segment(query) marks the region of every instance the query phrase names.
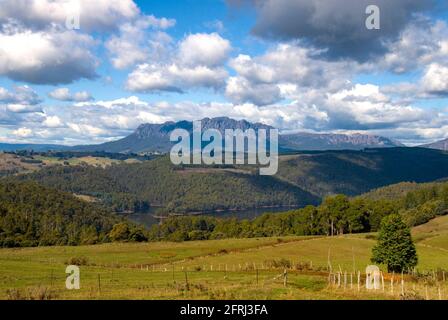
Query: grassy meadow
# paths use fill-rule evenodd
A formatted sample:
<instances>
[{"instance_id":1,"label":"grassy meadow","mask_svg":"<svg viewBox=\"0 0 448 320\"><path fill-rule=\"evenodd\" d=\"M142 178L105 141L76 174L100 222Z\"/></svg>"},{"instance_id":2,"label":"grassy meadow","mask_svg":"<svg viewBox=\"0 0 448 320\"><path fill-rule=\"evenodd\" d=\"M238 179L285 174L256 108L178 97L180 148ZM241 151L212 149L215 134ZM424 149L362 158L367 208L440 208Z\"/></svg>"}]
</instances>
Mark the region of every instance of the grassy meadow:
<instances>
[{"instance_id":1,"label":"grassy meadow","mask_svg":"<svg viewBox=\"0 0 448 320\"><path fill-rule=\"evenodd\" d=\"M70 247L49 247L0 249L0 299L222 299L448 299L448 283L443 270L448 270L448 215L434 219L426 224L413 229L413 236L416 241L419 262L416 275L390 275L383 270L384 284L380 290L372 291L365 289L364 271L370 260L371 249L375 243L374 234L363 234L332 237L289 237L215 240L172 243L167 242L106 244L102 245ZM65 267L71 263L80 265L81 290L69 290L65 288ZM357 279L358 270L361 274L359 288ZM330 266L334 274L329 277Z\"/></svg>"}]
</instances>

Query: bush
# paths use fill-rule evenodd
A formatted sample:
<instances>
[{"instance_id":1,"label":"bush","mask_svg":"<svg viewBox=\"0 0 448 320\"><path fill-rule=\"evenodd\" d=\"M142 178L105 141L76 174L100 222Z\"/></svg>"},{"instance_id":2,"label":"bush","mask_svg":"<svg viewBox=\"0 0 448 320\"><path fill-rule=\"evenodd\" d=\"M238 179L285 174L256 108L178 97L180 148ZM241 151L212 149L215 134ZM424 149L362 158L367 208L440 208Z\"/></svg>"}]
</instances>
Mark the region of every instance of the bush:
<instances>
[{"instance_id":1,"label":"bush","mask_svg":"<svg viewBox=\"0 0 448 320\"><path fill-rule=\"evenodd\" d=\"M67 265L71 265L82 266L88 265L89 263L88 259L85 257L70 257L66 262Z\"/></svg>"},{"instance_id":2,"label":"bush","mask_svg":"<svg viewBox=\"0 0 448 320\"><path fill-rule=\"evenodd\" d=\"M117 223L119 224L115 224L109 234L110 239L113 241L127 241L129 240L130 232L129 227L127 223Z\"/></svg>"}]
</instances>

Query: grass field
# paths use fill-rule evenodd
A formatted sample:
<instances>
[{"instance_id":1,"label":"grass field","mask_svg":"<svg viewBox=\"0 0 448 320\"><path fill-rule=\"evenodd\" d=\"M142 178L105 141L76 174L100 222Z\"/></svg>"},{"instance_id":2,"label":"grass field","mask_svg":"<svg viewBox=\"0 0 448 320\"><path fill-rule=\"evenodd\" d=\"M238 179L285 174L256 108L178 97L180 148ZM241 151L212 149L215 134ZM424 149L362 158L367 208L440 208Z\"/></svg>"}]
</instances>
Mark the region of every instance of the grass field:
<instances>
[{"instance_id":1,"label":"grass field","mask_svg":"<svg viewBox=\"0 0 448 320\"><path fill-rule=\"evenodd\" d=\"M364 287L364 274L358 287L357 272L362 272L369 263L371 249L375 242L371 234L350 235L330 238L326 237L294 237L214 240L176 243L110 244L74 247L43 247L0 250L0 299L40 299L45 298L68 299L397 299L402 298L402 289L407 298L448 299L448 286L443 272L434 273L438 269L448 269L448 216L436 219L413 230L419 258L418 272L426 272L426 276L403 276L404 286L401 288L401 275L384 274L384 289L368 292ZM65 290L65 267L74 257L81 261L81 290ZM333 272L340 272L340 280L328 282L330 264ZM393 277L394 288L392 293L391 281Z\"/></svg>"},{"instance_id":2,"label":"grass field","mask_svg":"<svg viewBox=\"0 0 448 320\"><path fill-rule=\"evenodd\" d=\"M35 156L34 158L43 162L46 166L57 165L62 165L66 164L75 166L76 165L86 164L91 166L104 167L102 168L109 166L113 164L117 164L125 162L126 163L137 163L141 161L134 159L123 160L125 161L112 159L104 157L94 157L90 156L82 157L76 157L65 160L53 157Z\"/></svg>"}]
</instances>

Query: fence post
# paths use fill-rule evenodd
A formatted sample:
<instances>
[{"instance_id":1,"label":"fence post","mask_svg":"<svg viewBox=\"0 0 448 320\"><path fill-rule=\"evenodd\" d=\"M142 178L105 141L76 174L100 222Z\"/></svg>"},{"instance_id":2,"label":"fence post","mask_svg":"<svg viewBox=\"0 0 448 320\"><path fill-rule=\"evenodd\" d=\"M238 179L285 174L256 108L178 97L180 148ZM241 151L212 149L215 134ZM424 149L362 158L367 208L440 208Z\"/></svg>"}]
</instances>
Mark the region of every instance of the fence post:
<instances>
[{"instance_id":1,"label":"fence post","mask_svg":"<svg viewBox=\"0 0 448 320\"><path fill-rule=\"evenodd\" d=\"M402 280L402 285L401 283L402 287L402 295L404 295L405 291L405 282L406 281Z\"/></svg>"},{"instance_id":2,"label":"fence post","mask_svg":"<svg viewBox=\"0 0 448 320\"><path fill-rule=\"evenodd\" d=\"M52 268L51 272L51 276L50 280L51 284L50 283L51 289L53 287L54 275L54 271Z\"/></svg>"},{"instance_id":3,"label":"fence post","mask_svg":"<svg viewBox=\"0 0 448 320\"><path fill-rule=\"evenodd\" d=\"M98 289L100 295L101 293L101 281L100 274L98 274Z\"/></svg>"},{"instance_id":4,"label":"fence post","mask_svg":"<svg viewBox=\"0 0 448 320\"><path fill-rule=\"evenodd\" d=\"M187 273L185 270L185 278L186 290L189 291L189 285Z\"/></svg>"},{"instance_id":5,"label":"fence post","mask_svg":"<svg viewBox=\"0 0 448 320\"><path fill-rule=\"evenodd\" d=\"M350 289L353 289L353 273L350 273Z\"/></svg>"},{"instance_id":6,"label":"fence post","mask_svg":"<svg viewBox=\"0 0 448 320\"><path fill-rule=\"evenodd\" d=\"M284 285L286 288L287 284L287 270L285 267L283 275L284 279Z\"/></svg>"},{"instance_id":7,"label":"fence post","mask_svg":"<svg viewBox=\"0 0 448 320\"><path fill-rule=\"evenodd\" d=\"M358 271L357 282L358 293L360 290L360 279L361 281L360 271Z\"/></svg>"}]
</instances>

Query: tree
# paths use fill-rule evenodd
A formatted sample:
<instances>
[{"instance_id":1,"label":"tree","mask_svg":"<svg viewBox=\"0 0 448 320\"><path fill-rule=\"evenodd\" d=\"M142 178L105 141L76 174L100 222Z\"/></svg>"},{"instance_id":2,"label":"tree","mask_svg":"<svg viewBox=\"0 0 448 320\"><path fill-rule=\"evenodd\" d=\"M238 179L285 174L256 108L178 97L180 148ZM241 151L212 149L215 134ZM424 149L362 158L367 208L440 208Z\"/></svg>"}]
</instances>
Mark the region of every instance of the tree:
<instances>
[{"instance_id":1,"label":"tree","mask_svg":"<svg viewBox=\"0 0 448 320\"><path fill-rule=\"evenodd\" d=\"M129 227L127 223L117 223L119 224L115 224L109 234L110 239L113 241L127 241L129 238L130 232Z\"/></svg>"},{"instance_id":2,"label":"tree","mask_svg":"<svg viewBox=\"0 0 448 320\"><path fill-rule=\"evenodd\" d=\"M344 195L340 194L335 196L329 197L324 200L322 207L323 213L328 217L330 230L329 234L332 236L335 234L344 234L345 231L347 231L347 212L350 207L350 203L348 197Z\"/></svg>"},{"instance_id":3,"label":"tree","mask_svg":"<svg viewBox=\"0 0 448 320\"><path fill-rule=\"evenodd\" d=\"M400 215L396 214L393 214L386 217L382 220L378 238L378 242L372 250L372 262L386 265L389 272L401 272L406 269L416 267L418 260L415 246L412 240L410 230L402 220Z\"/></svg>"}]
</instances>

